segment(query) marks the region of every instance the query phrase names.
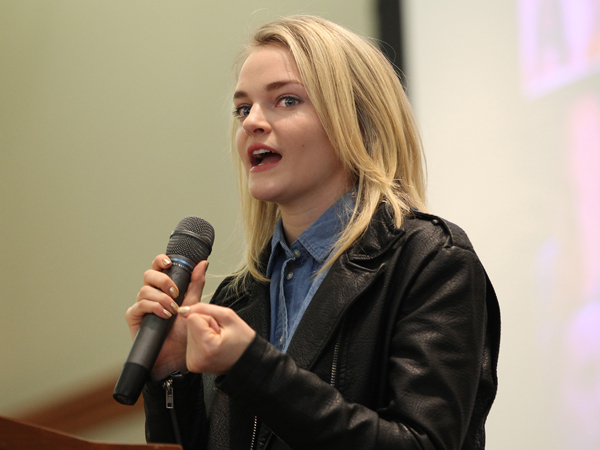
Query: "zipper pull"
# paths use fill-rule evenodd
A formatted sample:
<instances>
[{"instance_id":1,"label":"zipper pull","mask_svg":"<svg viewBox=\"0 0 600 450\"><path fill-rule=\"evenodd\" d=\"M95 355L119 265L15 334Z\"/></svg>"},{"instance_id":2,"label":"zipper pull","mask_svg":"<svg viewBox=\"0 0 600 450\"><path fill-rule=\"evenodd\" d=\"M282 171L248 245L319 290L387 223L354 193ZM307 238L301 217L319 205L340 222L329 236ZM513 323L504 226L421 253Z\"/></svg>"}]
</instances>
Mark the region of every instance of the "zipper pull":
<instances>
[{"instance_id":1,"label":"zipper pull","mask_svg":"<svg viewBox=\"0 0 600 450\"><path fill-rule=\"evenodd\" d=\"M168 409L172 409L174 408L174 404L173 383L173 379L169 378L163 385L165 389L166 393L166 408Z\"/></svg>"}]
</instances>

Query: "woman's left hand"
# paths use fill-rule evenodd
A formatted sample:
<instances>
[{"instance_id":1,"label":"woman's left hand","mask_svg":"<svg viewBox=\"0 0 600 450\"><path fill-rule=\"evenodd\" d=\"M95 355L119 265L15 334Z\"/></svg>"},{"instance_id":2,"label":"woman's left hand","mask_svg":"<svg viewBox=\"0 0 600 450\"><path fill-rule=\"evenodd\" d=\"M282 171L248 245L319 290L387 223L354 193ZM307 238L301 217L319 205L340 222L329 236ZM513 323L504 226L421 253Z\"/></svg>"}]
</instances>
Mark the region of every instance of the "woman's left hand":
<instances>
[{"instance_id":1,"label":"woman's left hand","mask_svg":"<svg viewBox=\"0 0 600 450\"><path fill-rule=\"evenodd\" d=\"M224 307L203 303L198 303L188 308L181 308L179 314L186 318L188 338L187 342L186 361L188 370L195 373L226 374L237 361L255 337L255 331L232 310Z\"/></svg>"}]
</instances>

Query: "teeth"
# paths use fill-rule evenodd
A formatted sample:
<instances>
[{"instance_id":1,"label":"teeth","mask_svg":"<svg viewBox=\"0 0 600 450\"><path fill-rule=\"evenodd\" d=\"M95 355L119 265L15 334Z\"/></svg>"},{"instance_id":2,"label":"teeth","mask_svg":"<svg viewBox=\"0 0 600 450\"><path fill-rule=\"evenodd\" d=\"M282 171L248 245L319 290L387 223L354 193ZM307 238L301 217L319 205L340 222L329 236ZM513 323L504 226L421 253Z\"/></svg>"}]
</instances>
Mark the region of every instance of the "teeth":
<instances>
[{"instance_id":1,"label":"teeth","mask_svg":"<svg viewBox=\"0 0 600 450\"><path fill-rule=\"evenodd\" d=\"M267 153L271 153L271 152L265 149L261 149L253 151L253 156L257 156L258 155Z\"/></svg>"}]
</instances>

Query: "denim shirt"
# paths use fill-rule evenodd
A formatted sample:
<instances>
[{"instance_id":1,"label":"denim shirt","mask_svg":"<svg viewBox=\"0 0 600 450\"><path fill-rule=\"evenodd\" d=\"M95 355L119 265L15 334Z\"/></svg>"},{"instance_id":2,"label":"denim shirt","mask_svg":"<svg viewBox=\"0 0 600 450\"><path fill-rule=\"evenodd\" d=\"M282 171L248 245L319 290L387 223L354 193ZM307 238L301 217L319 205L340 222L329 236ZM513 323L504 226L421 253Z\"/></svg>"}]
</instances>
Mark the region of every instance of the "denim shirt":
<instances>
[{"instance_id":1,"label":"denim shirt","mask_svg":"<svg viewBox=\"0 0 600 450\"><path fill-rule=\"evenodd\" d=\"M266 274L270 279L271 325L270 342L283 352L287 350L292 337L306 309L330 268L318 273L328 260L339 236L343 231L352 213L355 203L355 190L351 189L317 219L315 223L302 233L292 245L287 245L281 219L277 224L271 242L272 251L269 260Z\"/></svg>"}]
</instances>

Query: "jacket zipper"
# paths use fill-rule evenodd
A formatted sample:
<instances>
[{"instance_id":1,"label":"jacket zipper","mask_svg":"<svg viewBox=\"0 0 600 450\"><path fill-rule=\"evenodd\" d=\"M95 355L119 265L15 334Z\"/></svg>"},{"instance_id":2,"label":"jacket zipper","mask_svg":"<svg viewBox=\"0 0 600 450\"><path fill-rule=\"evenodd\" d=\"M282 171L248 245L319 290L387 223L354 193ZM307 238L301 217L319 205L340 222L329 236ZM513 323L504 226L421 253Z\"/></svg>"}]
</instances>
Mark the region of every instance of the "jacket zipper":
<instances>
[{"instance_id":1,"label":"jacket zipper","mask_svg":"<svg viewBox=\"0 0 600 450\"><path fill-rule=\"evenodd\" d=\"M335 387L337 379L338 364L340 345L341 347L342 334L346 320L346 317L344 317L340 326L340 329L336 341L334 349L332 365L330 383L331 386Z\"/></svg>"},{"instance_id":2,"label":"jacket zipper","mask_svg":"<svg viewBox=\"0 0 600 450\"><path fill-rule=\"evenodd\" d=\"M254 419L253 431L250 448L250 450L254 450L255 443L256 439L258 424L258 419L256 415Z\"/></svg>"},{"instance_id":3,"label":"jacket zipper","mask_svg":"<svg viewBox=\"0 0 600 450\"><path fill-rule=\"evenodd\" d=\"M334 350L332 366L331 374L330 385L335 387L337 375L339 352L341 344L342 334L346 318L345 316L342 321L335 345ZM254 421L252 438L251 441L250 450L254 450L255 445L258 426L258 419L256 415Z\"/></svg>"},{"instance_id":4,"label":"jacket zipper","mask_svg":"<svg viewBox=\"0 0 600 450\"><path fill-rule=\"evenodd\" d=\"M182 445L182 441L179 428L178 422L175 411L174 406L174 398L173 377L177 375L173 374L162 384L166 394L166 408L169 410L177 444Z\"/></svg>"}]
</instances>

